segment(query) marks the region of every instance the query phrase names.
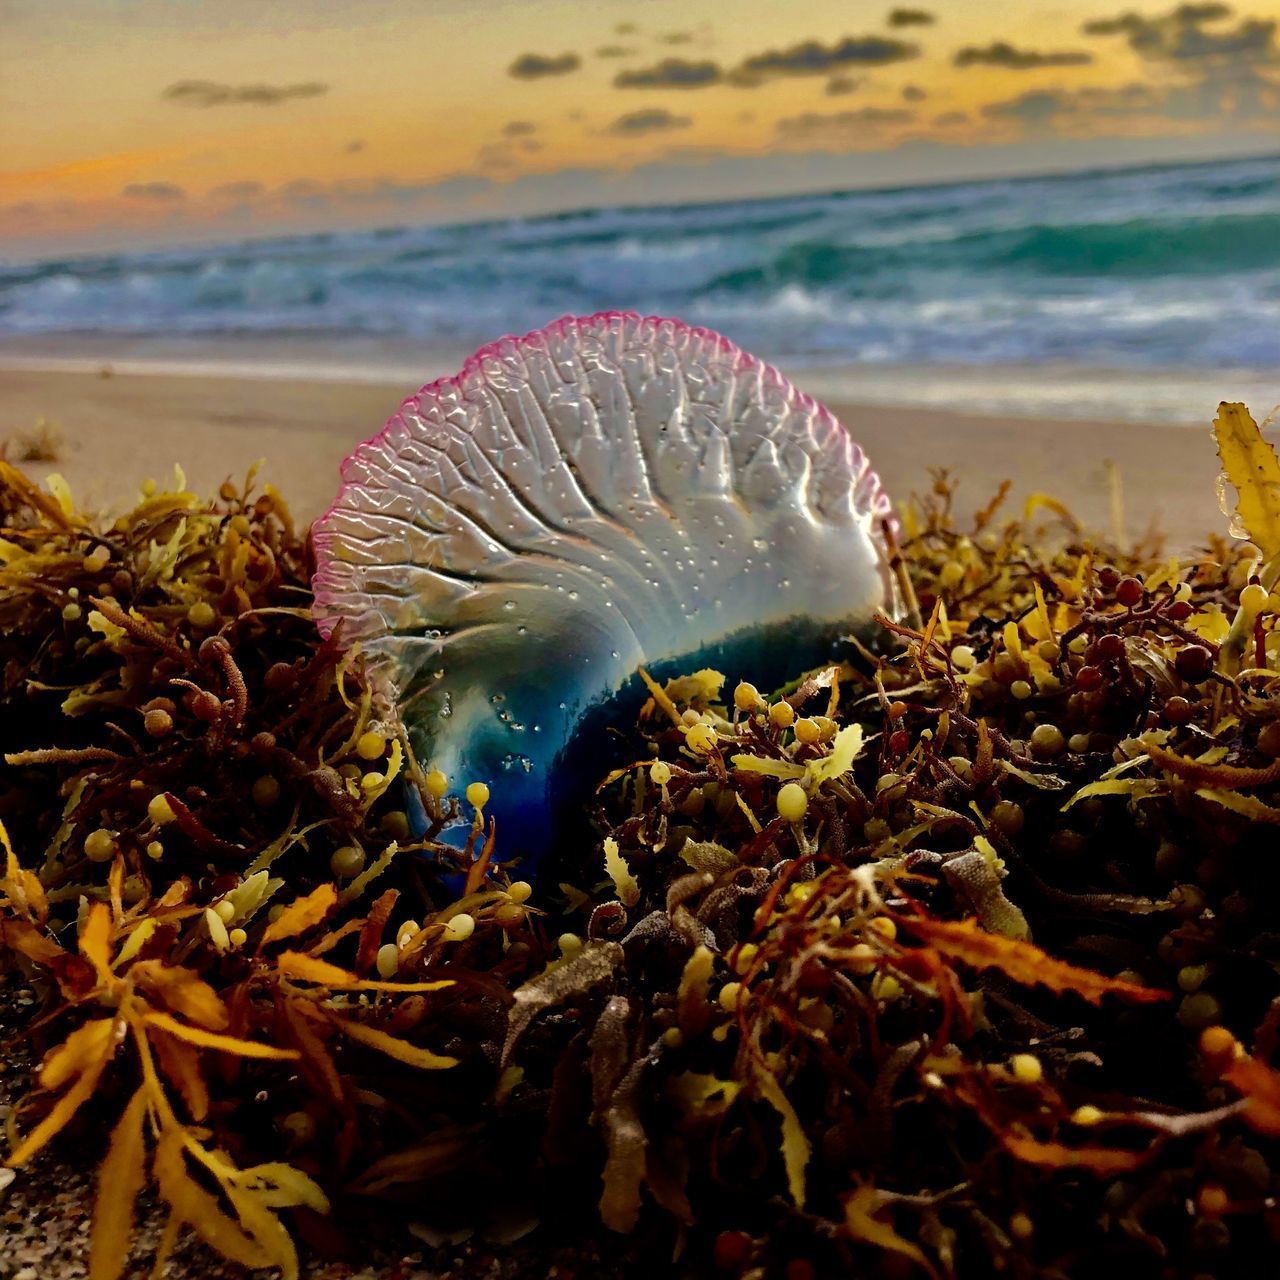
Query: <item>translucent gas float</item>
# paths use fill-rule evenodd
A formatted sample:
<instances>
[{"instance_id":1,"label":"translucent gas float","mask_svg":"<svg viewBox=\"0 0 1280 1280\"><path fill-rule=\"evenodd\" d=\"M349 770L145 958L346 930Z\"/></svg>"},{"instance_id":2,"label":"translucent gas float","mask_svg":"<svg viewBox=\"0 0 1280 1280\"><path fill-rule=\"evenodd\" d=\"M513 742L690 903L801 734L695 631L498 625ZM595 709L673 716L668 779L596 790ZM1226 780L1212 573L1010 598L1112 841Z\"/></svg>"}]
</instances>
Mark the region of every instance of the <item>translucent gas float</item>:
<instances>
[{"instance_id":1,"label":"translucent gas float","mask_svg":"<svg viewBox=\"0 0 1280 1280\"><path fill-rule=\"evenodd\" d=\"M715 333L673 320L613 312L560 320L547 328L484 346L455 375L427 385L344 462L337 501L315 526L315 613L322 631L361 646L383 694L398 703L418 759L442 770L459 790L473 781L488 784L501 857L536 866L611 763L609 725L625 726L647 694L636 673L642 666L656 679L707 666L765 687L825 661L841 637L866 625L892 592L883 535L890 505L862 451L832 414L764 363Z\"/></svg>"}]
</instances>

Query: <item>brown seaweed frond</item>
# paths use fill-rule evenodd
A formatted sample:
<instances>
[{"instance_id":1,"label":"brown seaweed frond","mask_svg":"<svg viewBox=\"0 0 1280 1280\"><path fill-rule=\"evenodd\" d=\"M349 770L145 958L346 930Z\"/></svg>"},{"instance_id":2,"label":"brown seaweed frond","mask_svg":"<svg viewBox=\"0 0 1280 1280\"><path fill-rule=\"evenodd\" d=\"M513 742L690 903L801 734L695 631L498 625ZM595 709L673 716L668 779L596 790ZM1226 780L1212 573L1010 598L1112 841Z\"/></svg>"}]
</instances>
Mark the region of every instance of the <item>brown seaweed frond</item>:
<instances>
[{"instance_id":1,"label":"brown seaweed frond","mask_svg":"<svg viewBox=\"0 0 1280 1280\"><path fill-rule=\"evenodd\" d=\"M1087 531L1046 494L1003 516L1005 491L964 524L945 475L901 516L896 568L914 616L886 620L831 661L771 691L706 670L664 682L639 674L651 697L589 805L594 829L557 850L553 884L539 894L502 872L503 834L485 821L486 788L469 788L470 839L452 852L430 838L458 807L441 775L420 770L356 654L319 638L306 617L308 554L275 490L229 485L209 504L176 485L105 528L25 481L0 488L0 718L10 765L0 805L13 844L0 890L3 944L42 998L31 1032L49 1052L15 1120L17 1158L91 1116L111 1117L94 1238L95 1280L121 1274L136 1190L148 1176L172 1215L162 1251L184 1223L244 1265L298 1266L291 1239L328 1206L342 1233L373 1233L387 1203L456 1228L530 1216L553 1243L620 1232L636 1268L681 1250L692 1271L750 1277L882 1274L1053 1276L1124 1267L1135 1275L1230 1274L1238 1259L1277 1261L1274 1202L1280 1197L1280 870L1273 843L1280 807L1280 489L1241 409L1225 406L1218 429L1241 527L1191 557ZM406 772L421 783L432 830L413 839L399 786Z\"/></svg>"}]
</instances>

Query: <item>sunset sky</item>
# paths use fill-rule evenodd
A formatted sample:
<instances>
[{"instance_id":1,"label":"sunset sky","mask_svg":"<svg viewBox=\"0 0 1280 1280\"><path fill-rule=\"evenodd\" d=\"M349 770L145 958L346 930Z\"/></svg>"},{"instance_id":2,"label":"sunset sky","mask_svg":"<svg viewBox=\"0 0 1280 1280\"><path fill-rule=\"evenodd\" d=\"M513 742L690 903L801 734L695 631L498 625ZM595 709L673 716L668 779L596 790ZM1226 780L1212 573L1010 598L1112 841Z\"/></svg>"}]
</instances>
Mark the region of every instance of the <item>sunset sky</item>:
<instances>
[{"instance_id":1,"label":"sunset sky","mask_svg":"<svg viewBox=\"0 0 1280 1280\"><path fill-rule=\"evenodd\" d=\"M700 199L1280 150L1280 0L1182 5L1098 0L931 0L898 8L840 0L712 5L693 0L428 0L0 0L0 253L29 256L434 220L478 218L605 204Z\"/></svg>"}]
</instances>

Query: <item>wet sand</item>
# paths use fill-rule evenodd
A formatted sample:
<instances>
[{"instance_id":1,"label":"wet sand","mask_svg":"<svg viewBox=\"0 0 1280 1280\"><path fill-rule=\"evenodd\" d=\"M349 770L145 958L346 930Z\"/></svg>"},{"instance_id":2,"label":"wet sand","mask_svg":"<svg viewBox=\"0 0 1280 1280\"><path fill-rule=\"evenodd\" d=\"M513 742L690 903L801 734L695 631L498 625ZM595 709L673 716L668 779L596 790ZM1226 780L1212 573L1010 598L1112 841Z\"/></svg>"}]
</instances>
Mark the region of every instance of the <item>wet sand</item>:
<instances>
[{"instance_id":1,"label":"wet sand","mask_svg":"<svg viewBox=\"0 0 1280 1280\"><path fill-rule=\"evenodd\" d=\"M163 478L179 461L196 491L211 492L228 476L240 477L255 459L267 458L264 475L283 491L300 519L309 520L324 510L336 490L339 461L359 441L375 433L411 387L403 383L234 376L211 373L113 373L0 367L0 440L9 440L9 459L19 460L13 438L43 417L57 424L63 443L58 461L22 464L37 478L55 470L65 476L80 503L116 509L131 502L143 477ZM1191 546L1224 525L1215 494L1217 460L1207 428L970 415L929 408L889 408L830 400L830 406L864 448L896 499L928 487L930 467L946 467L960 481L959 504L969 509L984 505L1004 477L1013 481L1012 503L1044 491L1069 504L1086 525L1111 527L1107 464L1115 464L1123 484L1125 523L1130 535L1156 522L1178 548Z\"/></svg>"}]
</instances>

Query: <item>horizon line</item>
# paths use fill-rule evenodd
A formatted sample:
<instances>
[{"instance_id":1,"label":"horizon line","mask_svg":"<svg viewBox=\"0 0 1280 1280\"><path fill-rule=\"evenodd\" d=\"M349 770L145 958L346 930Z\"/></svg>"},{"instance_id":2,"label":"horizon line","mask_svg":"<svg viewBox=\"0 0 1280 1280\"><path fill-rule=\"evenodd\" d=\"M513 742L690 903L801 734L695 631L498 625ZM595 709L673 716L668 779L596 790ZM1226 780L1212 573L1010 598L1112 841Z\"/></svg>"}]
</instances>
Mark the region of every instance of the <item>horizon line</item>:
<instances>
[{"instance_id":1,"label":"horizon line","mask_svg":"<svg viewBox=\"0 0 1280 1280\"><path fill-rule=\"evenodd\" d=\"M697 199L579 205L537 213L510 213L468 218L445 218L310 231L275 232L224 239L180 241L154 248L73 251L69 253L13 258L0 255L0 268L124 258L145 258L157 255L318 240L346 236L376 236L427 228L454 230L506 224L533 224L596 214L691 209L707 209L863 194L891 194L899 192L955 189L1002 183L1020 184L1073 179L1124 172L1136 174L1280 160L1280 149L1228 156L1141 162L1100 162L1077 167L1048 167L1042 170L987 174L979 178L901 181L884 184L819 187L783 193Z\"/></svg>"}]
</instances>

